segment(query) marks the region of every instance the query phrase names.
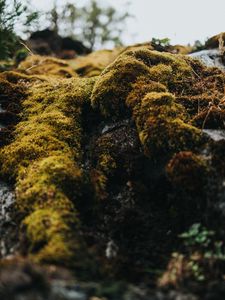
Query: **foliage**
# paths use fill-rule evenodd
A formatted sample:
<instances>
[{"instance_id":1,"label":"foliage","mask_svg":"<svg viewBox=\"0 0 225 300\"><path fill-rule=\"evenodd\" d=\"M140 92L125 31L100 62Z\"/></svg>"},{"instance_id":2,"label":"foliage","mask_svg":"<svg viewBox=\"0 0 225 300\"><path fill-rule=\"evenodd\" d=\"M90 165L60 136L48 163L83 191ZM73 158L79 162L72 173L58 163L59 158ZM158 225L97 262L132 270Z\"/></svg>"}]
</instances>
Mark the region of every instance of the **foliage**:
<instances>
[{"instance_id":1,"label":"foliage","mask_svg":"<svg viewBox=\"0 0 225 300\"><path fill-rule=\"evenodd\" d=\"M199 223L196 223L191 226L187 232L182 233L179 237L183 239L184 241L184 245L193 252L197 250L197 251L201 251L205 259L214 259L225 260L225 253L223 249L223 243L224 242L215 240L215 232L206 228Z\"/></svg>"},{"instance_id":2,"label":"foliage","mask_svg":"<svg viewBox=\"0 0 225 300\"><path fill-rule=\"evenodd\" d=\"M157 38L152 38L151 43L152 45L158 47L156 46L166 47L170 46L170 39L168 38L159 39Z\"/></svg>"},{"instance_id":3,"label":"foliage","mask_svg":"<svg viewBox=\"0 0 225 300\"><path fill-rule=\"evenodd\" d=\"M98 4L96 0L91 0L89 4L83 7L79 7L71 2L68 3L62 7L58 5L56 1L55 1L53 9L49 12L47 12L47 17L50 18L51 25L54 31L61 34L65 35L65 33L68 35L83 41L92 51L98 45L102 45L106 44L110 42L117 46L122 44L120 37L124 29L124 23L128 17L130 17L129 13L118 14L114 7L108 6L103 7Z\"/></svg>"},{"instance_id":4,"label":"foliage","mask_svg":"<svg viewBox=\"0 0 225 300\"><path fill-rule=\"evenodd\" d=\"M27 6L22 4L19 0L0 0L0 43L1 47L0 54L0 59L6 59L12 56L16 49L18 42L18 38L15 32L15 26L24 26L28 27L37 17L37 13L35 12L30 13Z\"/></svg>"},{"instance_id":5,"label":"foliage","mask_svg":"<svg viewBox=\"0 0 225 300\"><path fill-rule=\"evenodd\" d=\"M205 49L205 46L201 41L197 40L194 42L193 48L193 52L195 52L200 51Z\"/></svg>"},{"instance_id":6,"label":"foliage","mask_svg":"<svg viewBox=\"0 0 225 300\"><path fill-rule=\"evenodd\" d=\"M210 231L204 227L199 223L196 223L192 225L187 232L182 233L179 237L183 239L184 241L185 246L190 247L200 246L205 248L208 247L211 241L211 237L215 234L214 231Z\"/></svg>"}]
</instances>

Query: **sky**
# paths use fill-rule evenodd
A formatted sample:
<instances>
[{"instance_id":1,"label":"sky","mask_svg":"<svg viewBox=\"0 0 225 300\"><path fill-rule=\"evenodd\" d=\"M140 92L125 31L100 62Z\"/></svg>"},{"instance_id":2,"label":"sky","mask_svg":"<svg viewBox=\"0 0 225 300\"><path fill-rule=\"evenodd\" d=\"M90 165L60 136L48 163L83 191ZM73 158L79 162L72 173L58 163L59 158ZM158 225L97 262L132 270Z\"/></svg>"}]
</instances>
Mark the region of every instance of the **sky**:
<instances>
[{"instance_id":1,"label":"sky","mask_svg":"<svg viewBox=\"0 0 225 300\"><path fill-rule=\"evenodd\" d=\"M194 43L194 41L199 40L203 42L208 38L225 30L225 0L99 0L100 3L104 4L108 4L115 7L120 13L127 11L135 17L128 20L125 29L125 33L123 36L124 44L131 44L137 42L142 42L151 40L153 37L158 38L170 38L172 44L183 44ZM40 9L48 9L51 7L53 0L31 0L36 7ZM74 2L83 5L89 1L87 0L74 0ZM58 2L62 4L68 2L65 0L58 0ZM127 1L130 1L130 6L126 5Z\"/></svg>"}]
</instances>

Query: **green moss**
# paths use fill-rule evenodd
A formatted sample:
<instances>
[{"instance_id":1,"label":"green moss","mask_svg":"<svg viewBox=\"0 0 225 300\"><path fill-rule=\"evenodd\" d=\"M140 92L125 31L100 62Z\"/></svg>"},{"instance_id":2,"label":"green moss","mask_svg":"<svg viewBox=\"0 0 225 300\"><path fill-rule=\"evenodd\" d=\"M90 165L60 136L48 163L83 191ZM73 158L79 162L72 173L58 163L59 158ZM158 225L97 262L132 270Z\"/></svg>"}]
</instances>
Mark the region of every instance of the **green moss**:
<instances>
[{"instance_id":1,"label":"green moss","mask_svg":"<svg viewBox=\"0 0 225 300\"><path fill-rule=\"evenodd\" d=\"M26 232L26 237L29 247L28 252L33 259L38 262L47 263L51 262L52 263L59 264L63 262L63 266L72 267L76 269L81 268L87 258L87 254L81 237L79 237L79 221L75 213L59 210L49 208L47 209L38 209L24 220L22 224L22 230Z\"/></svg>"},{"instance_id":2,"label":"green moss","mask_svg":"<svg viewBox=\"0 0 225 300\"><path fill-rule=\"evenodd\" d=\"M123 53L101 74L94 87L91 98L93 107L101 112L103 117L122 117L131 113L136 124L140 139L146 155L154 159L162 155L170 157L173 153L186 150L194 149L201 144L202 140L201 127L206 124L205 119L209 118L208 110L211 103L221 107L220 103L224 93L225 77L220 70L207 68L197 61L180 55L175 55L168 53L160 53L156 51L151 51L145 48L138 48ZM223 118L222 112L216 115L213 128L217 128ZM204 111L204 117L199 118Z\"/></svg>"},{"instance_id":3,"label":"green moss","mask_svg":"<svg viewBox=\"0 0 225 300\"><path fill-rule=\"evenodd\" d=\"M108 178L107 177L104 173L105 172L96 169L92 169L90 173L90 177L91 183L93 187L95 194L96 198L101 200L105 200L107 197L108 196L107 189Z\"/></svg>"},{"instance_id":4,"label":"green moss","mask_svg":"<svg viewBox=\"0 0 225 300\"><path fill-rule=\"evenodd\" d=\"M82 173L73 160L73 157L69 157L61 154L62 155L53 155L30 164L26 171L26 175L22 171L19 175L20 179L17 184L17 195L18 199L17 204L20 210L28 212L33 210L37 207L54 207L59 208L64 206L70 208L71 204L68 199L64 201L65 195L72 200L74 194L75 196L74 202L78 201L81 195L82 185Z\"/></svg>"},{"instance_id":5,"label":"green moss","mask_svg":"<svg viewBox=\"0 0 225 300\"><path fill-rule=\"evenodd\" d=\"M192 76L191 69L184 59L179 56L175 56L167 53L160 53L155 51L151 51L144 48L132 51L128 51L119 56L114 63L104 70L94 87L92 95L92 104L94 108L98 108L104 116L119 115L124 112L125 107L124 104L128 95L132 90L132 84L136 82L139 77L143 76L145 79L168 84L172 80L176 80Z\"/></svg>"},{"instance_id":6,"label":"green moss","mask_svg":"<svg viewBox=\"0 0 225 300\"><path fill-rule=\"evenodd\" d=\"M125 100L128 94L132 88L132 83L134 83L139 76L148 76L149 68L143 62L136 59L128 52L118 57L115 62L105 69L99 78L94 87L93 92L91 97L92 105L95 109L99 109L103 116L107 117L112 116L117 116L124 112L125 108Z\"/></svg>"},{"instance_id":7,"label":"green moss","mask_svg":"<svg viewBox=\"0 0 225 300\"><path fill-rule=\"evenodd\" d=\"M97 199L105 199L108 193L107 188L108 183L110 179L114 174L117 169L117 161L116 157L119 153L116 153L116 147L112 137L106 135L99 138L96 142L94 146L93 153L93 161L95 162L94 167L91 173L91 178L92 184L94 188Z\"/></svg>"},{"instance_id":8,"label":"green moss","mask_svg":"<svg viewBox=\"0 0 225 300\"><path fill-rule=\"evenodd\" d=\"M167 88L162 84L158 82L152 81L152 80L147 78L147 79L143 76L144 77L139 77L135 83L133 84L132 85L132 89L128 96L126 100L126 105L130 108L132 109L138 105L140 105L142 99L147 93L152 92L166 92L167 90Z\"/></svg>"},{"instance_id":9,"label":"green moss","mask_svg":"<svg viewBox=\"0 0 225 300\"><path fill-rule=\"evenodd\" d=\"M1 175L16 179L16 186L17 206L20 212L28 216L23 222L25 235L28 240L29 250L36 261L66 263L71 262L71 266L80 259L85 250L80 251L80 239L77 227L80 221L77 216L76 208L82 196L82 188L84 180L80 167L82 156L81 144L82 140L82 118L83 108L88 102L95 79L66 79L62 80L32 85L29 90L28 97L21 102L22 107L21 120L15 128L13 142L0 150Z\"/></svg>"},{"instance_id":10,"label":"green moss","mask_svg":"<svg viewBox=\"0 0 225 300\"><path fill-rule=\"evenodd\" d=\"M140 140L144 148L146 155L154 159L159 155L167 156L169 154L179 151L191 148L198 145L201 139L201 134L200 130L185 123L186 120L185 111L181 105L175 103L175 98L172 94L163 92L152 92L147 94L142 100L141 103L134 107L133 111L133 115L139 134Z\"/></svg>"},{"instance_id":11,"label":"green moss","mask_svg":"<svg viewBox=\"0 0 225 300\"><path fill-rule=\"evenodd\" d=\"M44 81L48 81L48 77L45 75L27 75L23 73L22 73L18 70L14 70L16 71L8 71L1 74L3 77L11 83L16 84L19 86L29 87L31 84L36 83L40 83Z\"/></svg>"}]
</instances>

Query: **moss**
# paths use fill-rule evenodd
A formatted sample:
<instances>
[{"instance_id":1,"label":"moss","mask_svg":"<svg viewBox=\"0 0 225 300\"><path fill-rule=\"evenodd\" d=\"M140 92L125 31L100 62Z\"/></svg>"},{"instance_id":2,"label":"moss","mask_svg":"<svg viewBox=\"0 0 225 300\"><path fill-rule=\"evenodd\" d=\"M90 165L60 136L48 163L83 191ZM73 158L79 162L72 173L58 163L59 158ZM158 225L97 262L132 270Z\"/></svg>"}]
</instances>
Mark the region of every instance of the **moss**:
<instances>
[{"instance_id":1,"label":"moss","mask_svg":"<svg viewBox=\"0 0 225 300\"><path fill-rule=\"evenodd\" d=\"M19 70L14 70L16 71L9 71L2 73L2 75L5 79L14 84L21 84L28 87L33 83L40 83L44 81L48 81L47 76L45 75L27 75L18 71Z\"/></svg>"},{"instance_id":2,"label":"moss","mask_svg":"<svg viewBox=\"0 0 225 300\"><path fill-rule=\"evenodd\" d=\"M142 76L149 80L165 83L167 84L175 78L178 80L184 76L189 77L191 76L191 69L187 63L179 56L176 57L170 54L164 53L162 54L158 52L145 49L139 49L132 51L128 51L119 56L114 63L104 70L94 88L92 95L92 104L94 108L98 108L104 116L119 115L124 112L125 108L124 104L128 95L132 90L132 85L138 78Z\"/></svg>"},{"instance_id":3,"label":"moss","mask_svg":"<svg viewBox=\"0 0 225 300\"><path fill-rule=\"evenodd\" d=\"M56 58L43 56L35 55L31 55L27 57L25 61L22 61L18 67L18 70L28 75L44 75L42 74L49 75L59 77L69 78L72 77L77 77L77 75L69 65L64 61Z\"/></svg>"},{"instance_id":4,"label":"moss","mask_svg":"<svg viewBox=\"0 0 225 300\"><path fill-rule=\"evenodd\" d=\"M78 75L85 77L91 77L95 76L100 75L103 70L111 63L114 61L119 54L121 50L116 48L117 49L111 50L102 50L96 51L90 54L83 57L77 57L76 59L70 60L68 62L71 67L75 70Z\"/></svg>"},{"instance_id":5,"label":"moss","mask_svg":"<svg viewBox=\"0 0 225 300\"><path fill-rule=\"evenodd\" d=\"M220 110L224 91L225 75L217 69L207 68L197 61L180 55L175 55L168 53L160 53L155 51L151 51L146 48L138 48L131 51L127 51L121 54L114 63L104 70L95 84L92 94L92 106L101 112L102 116L107 117L117 117L121 118L131 113L136 124L140 139L145 151L146 155L152 158L156 158L161 155L168 156L180 151L195 149L203 142L201 131L202 125L210 123L212 127L207 109L213 102ZM218 128L223 118L223 113L221 112L215 116L213 128ZM200 118L201 114L206 110L204 117ZM209 118L207 123L203 120Z\"/></svg>"},{"instance_id":6,"label":"moss","mask_svg":"<svg viewBox=\"0 0 225 300\"><path fill-rule=\"evenodd\" d=\"M202 157L191 152L185 151L187 152L180 152L174 155L168 164L166 169L168 178L172 183L174 187L186 190L187 191L197 193L195 192L201 190L206 179L209 171L209 167L207 166L207 162Z\"/></svg>"},{"instance_id":7,"label":"moss","mask_svg":"<svg viewBox=\"0 0 225 300\"><path fill-rule=\"evenodd\" d=\"M90 177L91 183L93 187L96 199L100 200L104 200L106 199L108 195L107 188L108 179L105 174L101 171L93 168L90 173Z\"/></svg>"},{"instance_id":8,"label":"moss","mask_svg":"<svg viewBox=\"0 0 225 300\"><path fill-rule=\"evenodd\" d=\"M28 251L31 258L33 257L35 261L44 263L49 262L57 264L63 263L63 265L71 268L72 267L76 269L81 268L87 258L86 250L81 238L78 233L79 229L79 221L75 213L48 208L49 209L38 209L27 217L25 219L22 224L22 230L26 232L26 239L29 246Z\"/></svg>"},{"instance_id":9,"label":"moss","mask_svg":"<svg viewBox=\"0 0 225 300\"><path fill-rule=\"evenodd\" d=\"M71 266L81 258L83 250L80 252L80 239L77 227L80 221L77 216L76 208L82 196L82 188L84 180L80 167L82 155L81 145L82 137L82 118L83 108L88 102L95 79L67 79L63 80L31 85L28 96L21 104L23 109L21 115L22 120L18 124L14 132L14 141L0 150L1 175L16 179L17 206L20 212L28 216L23 222L24 228L24 233L28 240L29 250L36 261L44 262L55 262L63 264L70 261Z\"/></svg>"},{"instance_id":10,"label":"moss","mask_svg":"<svg viewBox=\"0 0 225 300\"><path fill-rule=\"evenodd\" d=\"M143 76L144 77L140 76L134 84L132 84L132 89L128 96L126 100L126 104L129 108L133 109L136 106L140 104L142 99L147 93L152 92L165 92L167 91L166 86L158 82L152 81L151 79L147 79Z\"/></svg>"},{"instance_id":11,"label":"moss","mask_svg":"<svg viewBox=\"0 0 225 300\"><path fill-rule=\"evenodd\" d=\"M23 84L19 85L18 85L10 80L7 79L5 75L7 72L0 74L0 99L3 100L9 101L9 99L12 103L14 101L18 103L19 103L19 100L24 97L25 94L26 96L26 88Z\"/></svg>"},{"instance_id":12,"label":"moss","mask_svg":"<svg viewBox=\"0 0 225 300\"><path fill-rule=\"evenodd\" d=\"M205 48L208 49L219 48L219 40L222 38L223 41L225 41L225 32L221 32L221 33L212 37L207 40L205 44Z\"/></svg>"},{"instance_id":13,"label":"moss","mask_svg":"<svg viewBox=\"0 0 225 300\"><path fill-rule=\"evenodd\" d=\"M158 282L158 286L162 288L166 288L170 287L181 289L185 288L192 285L198 286L204 290L207 285L217 282L223 282L224 274L224 257L222 251L214 248L221 248L221 242L214 242L213 244L211 240L210 246L210 250L206 249L208 245L200 249L193 251L193 249L189 249L186 254L177 252L173 253L166 270L163 275L159 278ZM219 297L218 293L215 298L215 299ZM201 248L200 244L198 248Z\"/></svg>"},{"instance_id":14,"label":"moss","mask_svg":"<svg viewBox=\"0 0 225 300\"><path fill-rule=\"evenodd\" d=\"M132 56L131 52L126 52L117 58L114 63L105 69L99 78L94 87L93 92L91 98L93 107L100 110L103 116L107 117L112 116L117 116L124 112L125 108L124 102L128 94L132 88L132 84L136 81L137 77L144 76L148 76L149 68L143 62L136 59Z\"/></svg>"},{"instance_id":15,"label":"moss","mask_svg":"<svg viewBox=\"0 0 225 300\"><path fill-rule=\"evenodd\" d=\"M172 94L163 92L152 92L147 94L142 100L133 110L133 115L139 134L140 140L147 155L154 159L158 156L162 155L166 155L190 148L198 145L201 140L201 132L196 128L185 123L186 119L185 112L182 106L175 103L175 99Z\"/></svg>"},{"instance_id":16,"label":"moss","mask_svg":"<svg viewBox=\"0 0 225 300\"><path fill-rule=\"evenodd\" d=\"M101 137L96 141L94 145L92 161L95 162L93 166L91 173L91 181L95 191L96 199L105 199L108 194L107 188L109 180L114 174L117 168L116 155L117 155L116 151L116 147L112 138L106 134Z\"/></svg>"},{"instance_id":17,"label":"moss","mask_svg":"<svg viewBox=\"0 0 225 300\"><path fill-rule=\"evenodd\" d=\"M59 208L65 206L69 208L71 203L64 199L66 194L72 201L74 194L75 196L74 202L78 201L81 195L82 185L82 173L78 166L74 163L73 158L62 154L60 155L53 155L35 162L26 169L26 174L22 171L19 175L20 179L17 184L17 195L18 199L17 204L19 207L20 211L31 211L35 209L35 207L47 207L49 206Z\"/></svg>"}]
</instances>

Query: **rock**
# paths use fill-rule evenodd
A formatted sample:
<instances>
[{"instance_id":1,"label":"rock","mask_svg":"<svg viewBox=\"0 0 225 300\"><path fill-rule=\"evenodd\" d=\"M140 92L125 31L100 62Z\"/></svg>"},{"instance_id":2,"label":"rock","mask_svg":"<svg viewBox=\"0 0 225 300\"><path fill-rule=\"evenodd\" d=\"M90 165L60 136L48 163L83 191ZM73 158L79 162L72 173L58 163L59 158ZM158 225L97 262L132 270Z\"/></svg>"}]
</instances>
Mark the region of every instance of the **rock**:
<instances>
[{"instance_id":1,"label":"rock","mask_svg":"<svg viewBox=\"0 0 225 300\"><path fill-rule=\"evenodd\" d=\"M190 56L199 60L204 64L209 67L217 67L223 70L225 70L224 56L222 54L221 56L221 51L218 49L211 49L209 50L204 50L190 54Z\"/></svg>"},{"instance_id":2,"label":"rock","mask_svg":"<svg viewBox=\"0 0 225 300\"><path fill-rule=\"evenodd\" d=\"M49 55L56 56L61 58L65 58L66 55L68 55L68 50L71 51L70 54L73 57L69 57L72 58L77 55L84 55L90 53L91 51L86 47L81 42L68 37L63 38L55 33L55 32L49 29L45 29L45 30L33 32L29 38L26 42L28 47L36 54L41 55Z\"/></svg>"},{"instance_id":3,"label":"rock","mask_svg":"<svg viewBox=\"0 0 225 300\"><path fill-rule=\"evenodd\" d=\"M219 48L219 46L222 41L225 42L225 32L221 32L221 33L210 38L206 41L205 46L206 49L214 49ZM220 41L221 39L221 42Z\"/></svg>"}]
</instances>

